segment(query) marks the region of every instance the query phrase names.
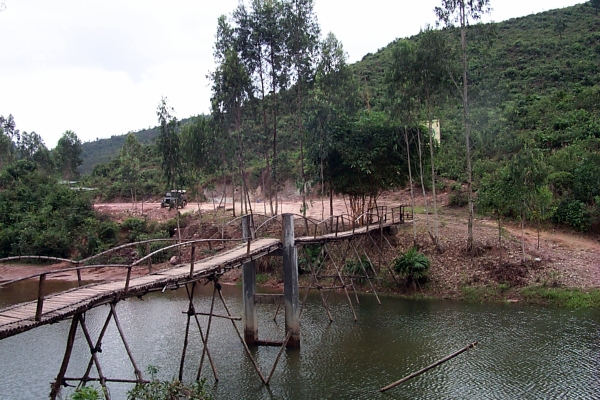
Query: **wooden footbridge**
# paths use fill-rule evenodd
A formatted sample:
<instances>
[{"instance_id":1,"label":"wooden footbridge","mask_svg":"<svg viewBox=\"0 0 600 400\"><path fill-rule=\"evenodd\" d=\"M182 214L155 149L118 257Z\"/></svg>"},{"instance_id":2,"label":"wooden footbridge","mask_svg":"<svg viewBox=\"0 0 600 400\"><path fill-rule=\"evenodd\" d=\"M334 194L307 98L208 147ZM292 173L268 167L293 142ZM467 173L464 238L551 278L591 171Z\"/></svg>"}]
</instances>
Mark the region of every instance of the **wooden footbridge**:
<instances>
[{"instance_id":1,"label":"wooden footbridge","mask_svg":"<svg viewBox=\"0 0 600 400\"><path fill-rule=\"evenodd\" d=\"M333 258L329 256L335 268L334 283L327 288L320 282L320 263L324 262L327 244L349 242L358 237L369 237L372 242L378 244L370 235L377 232L382 236L385 231L412 218L412 212L406 212L404 206L390 207L377 207L358 217L334 216L320 222L303 217L295 218L293 213L267 218L257 227L257 216L243 216L223 225L218 238L184 241L149 252L151 240L118 247L80 261L33 256L12 257L0 260L4 262L16 259L35 259L68 262L74 266L65 269L41 272L34 275L0 284L0 289L26 279L38 279L38 291L36 300L10 306L0 310L0 340L48 324L72 318L66 349L61 368L52 387L51 398L56 398L61 386L72 380L84 384L90 381L99 381L108 399L107 382L140 383L144 380L127 343L117 315L116 304L122 300L135 296L140 297L150 292L185 287L188 293L189 303L181 363L179 374L182 378L191 320L195 319L203 344L203 353L197 375L199 379L204 359L207 355L216 380L219 380L207 346L211 320L217 317L230 319L242 342L247 355L252 361L262 382L267 385L285 347L300 347L300 317L301 309L298 280L298 248L314 245L320 246L322 258L308 262L312 281L307 289L329 289L345 290L351 307L353 306L347 288L354 289L353 276L345 275ZM135 379L108 378L104 376L96 354L111 318L115 323L135 371ZM265 256L283 256L284 295L261 295L256 292L256 270L254 261ZM285 339L280 342L259 341L255 305L268 302L285 308ZM232 316L221 294L218 279L224 272L241 267L244 295L243 336L234 322L243 318ZM80 325L91 352L90 362L84 375L78 379L65 377L76 333ZM255 345L279 345L281 349L268 379L261 373L248 348ZM146 246L146 255L131 264L93 264L109 253L122 250L125 246ZM85 312L96 307L109 304L110 310L103 328L94 344L85 322ZM44 289L47 276L68 273L77 273L79 287L59 293L46 294ZM213 281L214 291L210 313L197 313L194 304L194 286L201 280ZM152 272L152 258L161 252L176 251L180 253L185 247L190 249L189 262ZM125 274L124 279L83 285L82 271L101 267L122 269ZM229 315L220 317L212 312L217 293ZM207 253L214 252L213 245L219 245L223 248L219 253L199 260L197 249L208 245ZM226 227L236 229L236 224L242 228L241 239L225 239ZM279 224L282 239L259 237L261 233L268 237L269 228ZM204 332L197 315L208 315L208 326ZM350 252L362 259L356 247L348 246L344 260ZM362 269L374 292L368 267L361 263ZM333 320L323 294L322 297L329 319ZM141 276L134 277L135 273L147 268L147 272ZM90 376L93 364L99 377Z\"/></svg>"}]
</instances>

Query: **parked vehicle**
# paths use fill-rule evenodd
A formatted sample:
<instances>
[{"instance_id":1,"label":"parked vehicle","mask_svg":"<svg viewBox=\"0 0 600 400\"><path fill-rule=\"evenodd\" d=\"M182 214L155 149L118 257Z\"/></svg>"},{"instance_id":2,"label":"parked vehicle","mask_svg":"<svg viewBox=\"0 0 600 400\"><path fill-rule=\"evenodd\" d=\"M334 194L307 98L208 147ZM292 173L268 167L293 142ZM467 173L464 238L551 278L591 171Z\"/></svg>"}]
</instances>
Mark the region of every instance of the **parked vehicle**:
<instances>
[{"instance_id":1,"label":"parked vehicle","mask_svg":"<svg viewBox=\"0 0 600 400\"><path fill-rule=\"evenodd\" d=\"M181 190L173 190L166 193L161 202L161 207L179 208L183 208L187 205L186 190Z\"/></svg>"}]
</instances>

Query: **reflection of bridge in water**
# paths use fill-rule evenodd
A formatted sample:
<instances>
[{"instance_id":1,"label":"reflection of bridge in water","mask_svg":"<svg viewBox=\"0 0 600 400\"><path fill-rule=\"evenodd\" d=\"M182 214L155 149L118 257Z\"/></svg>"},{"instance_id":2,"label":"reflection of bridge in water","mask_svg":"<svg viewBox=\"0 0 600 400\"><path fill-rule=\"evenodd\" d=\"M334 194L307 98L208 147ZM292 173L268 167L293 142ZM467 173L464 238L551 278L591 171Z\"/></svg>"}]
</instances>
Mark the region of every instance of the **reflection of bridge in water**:
<instances>
[{"instance_id":1,"label":"reflection of bridge in water","mask_svg":"<svg viewBox=\"0 0 600 400\"><path fill-rule=\"evenodd\" d=\"M150 292L186 287L189 302L179 374L179 380L183 375L190 325L194 320L204 344L197 375L198 380L206 357L211 367L216 381L218 376L207 344L213 317L229 319L241 340L246 353L263 383L269 383L281 355L286 347L300 347L300 317L302 306L300 302L298 279L298 248L304 252L302 260L310 273L310 283L306 288L306 295L310 289L318 289L329 320L333 321L324 290L345 290L352 313L356 317L348 289L355 290L354 281L360 279L368 283L377 297L372 280L382 271L382 249L385 243L390 244L385 234L396 225L401 224L413 216L402 206L388 208L384 206L372 209L357 218L346 216L334 216L320 222L301 216L295 219L293 214L266 217L257 215L240 217L221 226L219 238L182 241L150 252L150 246L155 240L126 244L80 261L34 256L11 257L0 260L29 259L68 262L74 265L69 268L44 272L0 284L0 288L27 279L39 279L37 300L10 306L0 310L0 340L48 324L72 318L63 361L51 391L51 398L56 398L61 386L73 382L84 384L91 381L99 381L107 398L106 382L139 383L145 381L126 340L118 318L116 306L119 301L135 296L140 297ZM135 372L134 379L110 378L104 375L96 353L101 351L102 340L111 319L113 319ZM283 258L283 295L261 294L256 293L256 272L255 261L266 256L279 256ZM242 268L243 296L243 334L235 323L242 318L232 316L221 293L218 279L223 273L234 268ZM256 312L256 304L272 304L277 306L275 318L282 305L285 313L285 337L281 342L259 340ZM80 378L65 377L78 327L82 331L91 353L87 369ZM247 346L268 345L281 347L269 375L265 378ZM125 276L120 280L83 285L81 271L101 267L123 269ZM44 294L45 279L49 276L68 273L77 274L79 287L59 293ZM153 272L152 259L161 253L189 248L189 262ZM131 264L93 264L93 262L132 246L146 250L144 256ZM93 341L85 321L85 312L102 305L110 305L107 318L97 338ZM210 311L206 313L197 312L194 303L194 288L199 281L213 282L214 287ZM218 315L213 311L217 297L228 315ZM380 264L374 264L365 247L374 248ZM234 234L241 222L241 239L225 238ZM208 317L208 325L203 330L198 316ZM143 268L145 272L143 276L132 277L133 273ZM212 254L216 254L200 259L201 253ZM93 366L98 376L91 376ZM279 236L281 239L258 236ZM327 265L330 273L324 274ZM349 271L344 265L352 265ZM393 275L388 264L387 270Z\"/></svg>"}]
</instances>

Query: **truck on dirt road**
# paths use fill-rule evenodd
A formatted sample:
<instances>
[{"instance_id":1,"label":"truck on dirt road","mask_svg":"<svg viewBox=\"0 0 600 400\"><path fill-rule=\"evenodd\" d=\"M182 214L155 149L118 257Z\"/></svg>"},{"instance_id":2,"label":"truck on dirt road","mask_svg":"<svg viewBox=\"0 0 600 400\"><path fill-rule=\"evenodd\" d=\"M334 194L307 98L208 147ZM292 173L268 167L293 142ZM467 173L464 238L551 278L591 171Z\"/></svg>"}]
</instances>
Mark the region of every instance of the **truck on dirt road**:
<instances>
[{"instance_id":1,"label":"truck on dirt road","mask_svg":"<svg viewBox=\"0 0 600 400\"><path fill-rule=\"evenodd\" d=\"M178 190L173 190L166 192L166 193L161 202L161 208L167 207L174 208L183 208L187 205L186 190L176 189Z\"/></svg>"}]
</instances>

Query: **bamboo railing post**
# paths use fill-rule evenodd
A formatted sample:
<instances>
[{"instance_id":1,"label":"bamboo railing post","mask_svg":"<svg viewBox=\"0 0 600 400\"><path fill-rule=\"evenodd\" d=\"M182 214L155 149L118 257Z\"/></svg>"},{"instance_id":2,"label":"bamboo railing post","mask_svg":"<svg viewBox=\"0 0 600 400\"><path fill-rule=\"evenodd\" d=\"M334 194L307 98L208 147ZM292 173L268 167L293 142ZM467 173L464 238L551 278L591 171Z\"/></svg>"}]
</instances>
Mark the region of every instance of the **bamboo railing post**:
<instances>
[{"instance_id":1,"label":"bamboo railing post","mask_svg":"<svg viewBox=\"0 0 600 400\"><path fill-rule=\"evenodd\" d=\"M80 267L80 262L77 262L76 265L77 269L76 273L77 271L78 286L82 286L82 280L81 271L79 267Z\"/></svg>"},{"instance_id":2,"label":"bamboo railing post","mask_svg":"<svg viewBox=\"0 0 600 400\"><path fill-rule=\"evenodd\" d=\"M40 321L41 319L42 314L43 310L44 294L44 289L46 277L46 274L41 274L39 278L38 288L38 292L37 305L36 310L35 321Z\"/></svg>"},{"instance_id":3,"label":"bamboo railing post","mask_svg":"<svg viewBox=\"0 0 600 400\"><path fill-rule=\"evenodd\" d=\"M192 278L193 278L194 269L195 253L195 244L192 244L190 258L190 270L189 277ZM189 322L188 323L189 325Z\"/></svg>"},{"instance_id":4,"label":"bamboo railing post","mask_svg":"<svg viewBox=\"0 0 600 400\"><path fill-rule=\"evenodd\" d=\"M130 280L132 267L130 264L127 269L127 274L125 284L124 292L125 294L128 292Z\"/></svg>"},{"instance_id":5,"label":"bamboo railing post","mask_svg":"<svg viewBox=\"0 0 600 400\"><path fill-rule=\"evenodd\" d=\"M150 257L148 257L148 262L147 260L148 268L148 273L151 273L152 271L152 258ZM146 245L146 255L150 254L150 242L147 242Z\"/></svg>"},{"instance_id":6,"label":"bamboo railing post","mask_svg":"<svg viewBox=\"0 0 600 400\"><path fill-rule=\"evenodd\" d=\"M73 317L68 336L66 349L63 358L59 372L54 383L53 383L51 388L50 399L54 400L57 398L60 388L63 383L64 378L69 362L74 342L80 314L75 314Z\"/></svg>"}]
</instances>

